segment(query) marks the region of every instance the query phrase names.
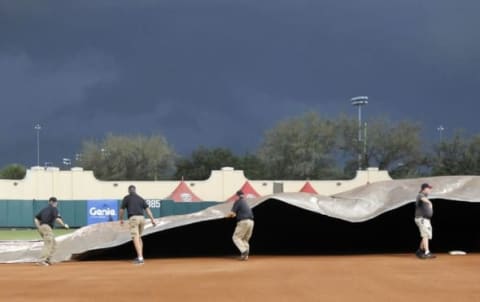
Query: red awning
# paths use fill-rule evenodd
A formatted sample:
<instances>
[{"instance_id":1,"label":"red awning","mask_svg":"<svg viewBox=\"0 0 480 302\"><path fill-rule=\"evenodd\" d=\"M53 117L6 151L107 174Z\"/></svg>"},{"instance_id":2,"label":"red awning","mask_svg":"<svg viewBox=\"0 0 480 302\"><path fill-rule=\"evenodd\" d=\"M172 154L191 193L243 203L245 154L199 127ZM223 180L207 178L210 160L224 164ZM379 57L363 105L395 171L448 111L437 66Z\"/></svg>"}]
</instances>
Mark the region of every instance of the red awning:
<instances>
[{"instance_id":1,"label":"red awning","mask_svg":"<svg viewBox=\"0 0 480 302\"><path fill-rule=\"evenodd\" d=\"M203 201L199 197L194 194L185 182L185 181L182 180L175 190L165 199L168 199L173 200L177 202L192 202Z\"/></svg>"},{"instance_id":2,"label":"red awning","mask_svg":"<svg viewBox=\"0 0 480 302\"><path fill-rule=\"evenodd\" d=\"M242 187L238 190L241 190L244 194L247 199L251 198L255 198L260 196L260 195L251 185L247 180ZM228 202L237 200L238 198L236 194L227 199Z\"/></svg>"},{"instance_id":3,"label":"red awning","mask_svg":"<svg viewBox=\"0 0 480 302\"><path fill-rule=\"evenodd\" d=\"M318 194L317 192L310 183L310 182L307 181L304 186L303 186L299 192L303 192L307 193Z\"/></svg>"}]
</instances>

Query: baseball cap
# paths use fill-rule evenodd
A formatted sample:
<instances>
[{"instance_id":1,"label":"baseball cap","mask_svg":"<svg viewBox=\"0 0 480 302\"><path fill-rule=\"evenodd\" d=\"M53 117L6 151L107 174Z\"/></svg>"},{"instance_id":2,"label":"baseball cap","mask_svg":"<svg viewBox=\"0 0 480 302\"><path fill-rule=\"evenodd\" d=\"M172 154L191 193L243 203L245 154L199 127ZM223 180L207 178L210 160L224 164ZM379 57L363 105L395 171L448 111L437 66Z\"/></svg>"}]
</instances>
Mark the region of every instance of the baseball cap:
<instances>
[{"instance_id":1,"label":"baseball cap","mask_svg":"<svg viewBox=\"0 0 480 302\"><path fill-rule=\"evenodd\" d=\"M236 192L236 195L239 196L244 195L243 191L240 190Z\"/></svg>"},{"instance_id":2,"label":"baseball cap","mask_svg":"<svg viewBox=\"0 0 480 302\"><path fill-rule=\"evenodd\" d=\"M430 184L426 183L424 183L421 185L421 189L424 190L426 188L431 188L429 189L433 188Z\"/></svg>"}]
</instances>

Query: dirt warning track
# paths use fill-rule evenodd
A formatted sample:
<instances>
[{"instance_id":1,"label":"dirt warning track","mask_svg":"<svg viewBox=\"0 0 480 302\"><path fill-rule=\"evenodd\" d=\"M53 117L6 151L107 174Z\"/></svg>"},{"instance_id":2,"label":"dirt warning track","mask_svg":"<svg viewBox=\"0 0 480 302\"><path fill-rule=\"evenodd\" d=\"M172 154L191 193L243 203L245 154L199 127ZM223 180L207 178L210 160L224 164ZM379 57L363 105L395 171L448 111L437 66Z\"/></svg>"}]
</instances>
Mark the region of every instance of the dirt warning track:
<instances>
[{"instance_id":1,"label":"dirt warning track","mask_svg":"<svg viewBox=\"0 0 480 302\"><path fill-rule=\"evenodd\" d=\"M0 264L0 301L149 301L362 301L480 301L480 254L472 254L465 256L452 256L441 253L436 260L417 260L413 255L393 254L391 255L335 256L252 256L248 263L229 258L189 258L147 259L145 266L134 266L128 261L65 262L48 267L43 267L32 264Z\"/></svg>"}]
</instances>

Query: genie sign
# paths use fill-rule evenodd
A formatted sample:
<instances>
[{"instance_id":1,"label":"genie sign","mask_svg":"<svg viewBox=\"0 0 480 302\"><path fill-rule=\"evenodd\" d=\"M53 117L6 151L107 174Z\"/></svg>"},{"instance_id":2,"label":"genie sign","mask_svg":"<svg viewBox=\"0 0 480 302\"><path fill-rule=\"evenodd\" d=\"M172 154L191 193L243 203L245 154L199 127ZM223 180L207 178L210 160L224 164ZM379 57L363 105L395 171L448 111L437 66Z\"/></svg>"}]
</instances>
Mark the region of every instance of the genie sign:
<instances>
[{"instance_id":1,"label":"genie sign","mask_svg":"<svg viewBox=\"0 0 480 302\"><path fill-rule=\"evenodd\" d=\"M87 200L87 222L89 225L101 222L115 221L118 220L118 200Z\"/></svg>"}]
</instances>

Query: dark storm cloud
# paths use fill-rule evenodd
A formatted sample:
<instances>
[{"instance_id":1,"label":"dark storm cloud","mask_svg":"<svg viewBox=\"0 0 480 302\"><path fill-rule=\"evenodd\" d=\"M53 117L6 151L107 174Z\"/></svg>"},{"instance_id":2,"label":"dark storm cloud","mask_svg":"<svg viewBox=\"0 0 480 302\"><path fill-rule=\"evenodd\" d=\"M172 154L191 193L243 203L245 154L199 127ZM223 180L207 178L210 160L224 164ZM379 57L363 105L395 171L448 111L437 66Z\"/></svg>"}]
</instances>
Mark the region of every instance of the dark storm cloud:
<instances>
[{"instance_id":1,"label":"dark storm cloud","mask_svg":"<svg viewBox=\"0 0 480 302\"><path fill-rule=\"evenodd\" d=\"M254 150L264 130L272 126L280 119L310 110L317 110L328 116L353 111L347 100L354 95L369 95L371 100L367 113L371 115L386 114L393 118L424 121L426 129L434 129L440 122L450 129L461 127L478 132L475 114L479 106L475 101L480 74L479 1L454 2L443 0L415 1L337 1L249 1L112 1L0 1L0 95L4 109L0 132L2 142L0 163L16 161L31 164L34 133L32 127L36 121L45 126L42 134L53 146L46 146L45 157L52 161L66 154L73 154L83 139L101 137L106 133L163 133L179 151L188 152L200 144L232 147L241 142L240 150Z\"/></svg>"}]
</instances>

